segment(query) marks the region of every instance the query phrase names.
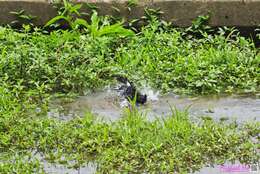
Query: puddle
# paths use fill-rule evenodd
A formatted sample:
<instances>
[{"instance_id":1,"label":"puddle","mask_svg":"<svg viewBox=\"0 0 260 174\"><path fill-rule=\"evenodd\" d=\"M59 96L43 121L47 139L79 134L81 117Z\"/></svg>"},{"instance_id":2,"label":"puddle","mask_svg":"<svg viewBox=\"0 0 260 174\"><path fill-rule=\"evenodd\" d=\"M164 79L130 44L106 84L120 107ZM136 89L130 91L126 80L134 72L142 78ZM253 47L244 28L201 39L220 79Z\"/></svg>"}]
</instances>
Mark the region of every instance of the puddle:
<instances>
[{"instance_id":1,"label":"puddle","mask_svg":"<svg viewBox=\"0 0 260 174\"><path fill-rule=\"evenodd\" d=\"M227 118L231 120L235 119L239 122L254 120L260 121L260 95L250 96L243 95L213 96L185 97L171 94L166 96L160 96L150 90L146 90L146 94L148 94L148 101L146 105L138 108L142 113L147 113L148 119L152 120L156 117L164 117L172 113L170 106L175 107L178 109L183 110L189 107L188 111L193 117L202 116L210 116L215 119ZM48 116L58 118L62 120L70 120L77 116L84 116L84 113L91 111L106 120L115 121L122 117L123 109L121 105L123 101L115 90L108 89L110 90L101 91L84 96L77 97L73 102L64 102L64 100L60 99L53 100L49 110ZM239 163L235 165L227 163L223 166L217 165L213 167L204 167L199 172L195 172L195 174L234 174L257 173L259 172L259 165L256 167L257 171L251 168L249 169ZM56 165L45 163L44 167L47 173L62 173L77 174L94 174L96 170L96 165L93 163L79 169L78 170L68 169L60 165ZM240 171L236 171L236 169L241 169Z\"/></svg>"},{"instance_id":2,"label":"puddle","mask_svg":"<svg viewBox=\"0 0 260 174\"><path fill-rule=\"evenodd\" d=\"M259 174L260 170L260 168L259 164L248 165L242 164L238 162L234 163L235 164L229 163L228 162L222 165L216 165L212 167L205 167L200 170L200 171L193 173L196 174Z\"/></svg>"},{"instance_id":3,"label":"puddle","mask_svg":"<svg viewBox=\"0 0 260 174\"><path fill-rule=\"evenodd\" d=\"M169 106L174 106L178 109L182 110L189 107L189 111L192 116L202 116L206 115L218 120L222 118L235 119L239 122L247 121L257 119L255 120L260 121L260 98L253 97L247 96L239 96L227 96L195 97L197 98L178 97L166 96L164 97L151 107L154 113L162 114L167 113L169 114L170 112Z\"/></svg>"},{"instance_id":4,"label":"puddle","mask_svg":"<svg viewBox=\"0 0 260 174\"><path fill-rule=\"evenodd\" d=\"M48 116L61 119L64 120L69 120L76 116L84 116L84 113L91 111L91 112L96 114L106 119L111 120L116 120L121 117L122 107L119 106L121 102L119 97L116 91L111 90L108 90L104 91L90 94L86 96L81 96L77 97L77 99L72 102L67 102L62 99L57 99L52 102L50 107L50 111L48 112Z\"/></svg>"},{"instance_id":5,"label":"puddle","mask_svg":"<svg viewBox=\"0 0 260 174\"><path fill-rule=\"evenodd\" d=\"M210 116L215 119L226 118L231 120L235 119L239 122L254 120L260 121L260 95L252 96L235 95L229 96L213 96L187 97L179 96L171 94L166 96L158 96L154 93L148 90L148 101L146 105L139 107L140 111L147 114L149 120L153 119L156 117L164 117L171 114L171 107L175 107L180 110L184 110L185 108L189 108L189 113L193 116ZM50 108L49 116L57 118L64 120L69 120L76 116L83 116L86 112L90 111L100 116L106 120L114 121L122 117L123 109L121 106L122 102L117 92L113 90L106 90L104 91L98 92L85 96L81 96L75 99L75 101L67 103L59 99L53 101Z\"/></svg>"},{"instance_id":6,"label":"puddle","mask_svg":"<svg viewBox=\"0 0 260 174\"><path fill-rule=\"evenodd\" d=\"M44 162L43 168L44 166L44 171L49 174L94 174L96 173L96 169L97 167L95 163L90 163L83 167L81 167L78 169L70 169L62 165L56 164L55 165L47 162Z\"/></svg>"},{"instance_id":7,"label":"puddle","mask_svg":"<svg viewBox=\"0 0 260 174\"><path fill-rule=\"evenodd\" d=\"M97 165L95 162L91 161L85 162L87 163L83 165L76 169L74 168L68 167L65 165L64 165L57 163L52 163L47 161L42 154L38 153L35 151L32 152L34 158L39 160L43 166L43 169L45 173L50 174L95 174L97 170Z\"/></svg>"},{"instance_id":8,"label":"puddle","mask_svg":"<svg viewBox=\"0 0 260 174\"><path fill-rule=\"evenodd\" d=\"M251 165L245 165L238 163L233 164L229 163L225 163L224 165L216 165L213 167L205 167L200 170L200 171L193 173L189 173L192 174L259 174L260 170L259 164ZM95 163L91 163L87 165L76 170L77 169L69 169L61 165L56 165L54 166L53 164L45 163L44 165L44 169L46 173L51 174L94 174L96 173L96 169L97 167Z\"/></svg>"}]
</instances>

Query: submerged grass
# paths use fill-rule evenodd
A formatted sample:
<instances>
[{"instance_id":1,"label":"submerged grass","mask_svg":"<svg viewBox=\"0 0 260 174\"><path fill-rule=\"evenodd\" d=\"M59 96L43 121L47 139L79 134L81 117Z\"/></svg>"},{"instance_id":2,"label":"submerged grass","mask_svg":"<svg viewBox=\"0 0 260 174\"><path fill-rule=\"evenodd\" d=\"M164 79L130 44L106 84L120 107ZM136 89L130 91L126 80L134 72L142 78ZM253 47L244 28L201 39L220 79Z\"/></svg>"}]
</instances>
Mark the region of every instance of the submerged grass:
<instances>
[{"instance_id":1,"label":"submerged grass","mask_svg":"<svg viewBox=\"0 0 260 174\"><path fill-rule=\"evenodd\" d=\"M227 161L237 161L248 164L259 162L259 141L260 127L259 122L246 123L239 125L234 122L228 123L221 121L217 122L210 119L203 119L198 122L191 121L187 112L174 110L171 115L162 120L158 119L153 121L148 121L145 116L139 113L134 106L131 111L126 109L124 115L118 122L105 122L97 119L95 115L88 113L82 118L79 117L65 122L57 119L46 117L46 111L43 106L40 111L36 112L38 105L31 105L35 102L30 100L30 95L23 94L23 98L15 100L17 92L7 92L8 88L1 87L0 124L0 173L44 173L43 163L42 159L52 163L58 163L69 167L78 168L85 165L89 162L95 161L98 164L97 173L138 173L142 172L151 173L168 173L172 172L183 173L196 171L206 165L215 164L221 164Z\"/></svg>"},{"instance_id":2,"label":"submerged grass","mask_svg":"<svg viewBox=\"0 0 260 174\"><path fill-rule=\"evenodd\" d=\"M33 152L38 154L50 162L59 163L76 168L85 165L89 161L94 160L98 165L98 172L103 173L131 172L166 173L172 172L183 173L196 171L206 165L215 164L220 164L226 161L232 161L239 160L240 162L249 164L259 161L259 139L260 127L259 122L241 125L234 123L216 122L206 119L196 123L191 120L186 112L175 111L168 117L163 120L148 121L145 117L136 111L131 111L127 110L123 118L116 122L109 123L96 120L94 115L88 113L84 118L77 118L67 122L62 122L58 120L47 118L21 118L21 114L15 115L8 119L11 125L1 124L2 127L0 143L1 151L11 156L15 153L19 152L20 159L23 155L28 158L28 152ZM0 171L7 171L7 173L11 173L19 169L24 161L18 162L14 165L9 164L10 157L1 159ZM20 171L41 170L40 163L36 161L27 163ZM31 158L36 158L30 154Z\"/></svg>"}]
</instances>

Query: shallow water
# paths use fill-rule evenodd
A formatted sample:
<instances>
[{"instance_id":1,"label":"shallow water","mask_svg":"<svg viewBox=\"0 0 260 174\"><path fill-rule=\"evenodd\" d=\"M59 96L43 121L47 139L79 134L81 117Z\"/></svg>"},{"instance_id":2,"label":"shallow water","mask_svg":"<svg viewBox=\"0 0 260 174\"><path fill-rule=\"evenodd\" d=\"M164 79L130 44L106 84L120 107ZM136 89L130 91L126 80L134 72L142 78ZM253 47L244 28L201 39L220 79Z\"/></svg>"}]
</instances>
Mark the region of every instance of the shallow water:
<instances>
[{"instance_id":1,"label":"shallow water","mask_svg":"<svg viewBox=\"0 0 260 174\"><path fill-rule=\"evenodd\" d=\"M260 95L250 96L241 95L217 96L210 96L188 97L170 94L165 96L158 96L148 97L148 102L143 106L138 107L139 110L147 115L150 120L154 119L156 117L164 117L171 114L171 108L176 108L180 110L188 109L188 112L193 116L209 116L215 119L226 118L231 120L235 119L239 122L254 120L260 121ZM76 98L74 102L65 102L61 99L54 99L50 108L49 116L65 120L69 120L76 116L82 116L89 111L98 115L106 120L114 121L119 119L122 115L124 109L121 106L123 101L114 90L109 90L103 91ZM155 94L152 92L151 96Z\"/></svg>"},{"instance_id":2,"label":"shallow water","mask_svg":"<svg viewBox=\"0 0 260 174\"><path fill-rule=\"evenodd\" d=\"M46 173L51 174L95 174L96 170L96 164L94 163L90 163L85 166L81 167L78 169L70 169L62 165L57 164L57 165L52 164L47 162L45 162L44 165L44 169Z\"/></svg>"},{"instance_id":3,"label":"shallow water","mask_svg":"<svg viewBox=\"0 0 260 174\"><path fill-rule=\"evenodd\" d=\"M174 107L180 110L184 110L188 108L188 112L194 117L205 116L210 116L214 119L228 118L230 121L235 119L239 122L251 121L255 120L260 121L260 95L248 96L250 95L208 96L191 97L180 96L172 94L164 96L159 96L159 94L150 90L146 90L148 97L148 101L146 105L138 107L139 110L147 115L149 120L151 120L157 117L164 117L171 114L171 107ZM63 99L57 99L53 100L48 115L63 120L70 120L77 116L84 116L84 113L89 112L89 111L96 114L105 120L115 121L122 117L123 110L122 105L125 101L119 96L117 91L109 89L107 90L98 92L83 96L78 97L72 102L67 102ZM45 163L45 169L47 173L90 174L94 174L96 170L96 164L90 164L77 170L68 169L60 165L55 166L51 164ZM221 167L217 165L213 167L205 167L195 174L233 174L258 173L250 171L245 172L223 171Z\"/></svg>"},{"instance_id":4,"label":"shallow water","mask_svg":"<svg viewBox=\"0 0 260 174\"><path fill-rule=\"evenodd\" d=\"M205 167L200 170L192 174L259 174L260 172L260 166L259 164L249 165L245 165L241 164L237 162L233 164L231 163L226 163L223 165L216 165L212 167ZM44 169L46 173L51 174L95 174L97 169L97 165L94 163L90 163L85 166L81 167L78 169L69 169L61 165L54 165L47 162L45 162L44 165Z\"/></svg>"},{"instance_id":5,"label":"shallow water","mask_svg":"<svg viewBox=\"0 0 260 174\"><path fill-rule=\"evenodd\" d=\"M245 165L241 164L238 162L237 162L233 164L231 163L226 163L223 165L216 165L213 167L206 167L202 168L200 171L193 173L196 174L259 174L260 172L259 164L249 165Z\"/></svg>"}]
</instances>

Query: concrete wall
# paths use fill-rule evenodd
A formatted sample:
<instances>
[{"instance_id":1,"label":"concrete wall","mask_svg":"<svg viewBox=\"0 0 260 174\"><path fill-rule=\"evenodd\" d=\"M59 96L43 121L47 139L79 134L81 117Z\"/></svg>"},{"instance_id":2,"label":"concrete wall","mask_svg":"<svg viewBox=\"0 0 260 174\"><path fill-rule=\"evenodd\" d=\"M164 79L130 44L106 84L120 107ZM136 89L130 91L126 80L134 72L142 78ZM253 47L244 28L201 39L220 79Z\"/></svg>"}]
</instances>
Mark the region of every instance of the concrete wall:
<instances>
[{"instance_id":1,"label":"concrete wall","mask_svg":"<svg viewBox=\"0 0 260 174\"><path fill-rule=\"evenodd\" d=\"M160 8L163 13L162 18L178 26L187 26L199 15L211 14L210 25L215 26L231 26L252 27L260 24L260 0L143 0L139 0L136 6L132 7L130 12L127 8L127 0L102 0L104 1L96 0L82 0L79 2L88 2L96 4L99 8L99 14L108 14L118 16L122 16L127 19L139 18L144 15L144 8ZM26 13L39 17L34 21L38 25L42 25L57 14L56 10L49 0L0 0L0 24L7 24L15 20L15 16L9 13L11 11L18 11L24 9ZM120 9L118 13L113 7Z\"/></svg>"}]
</instances>

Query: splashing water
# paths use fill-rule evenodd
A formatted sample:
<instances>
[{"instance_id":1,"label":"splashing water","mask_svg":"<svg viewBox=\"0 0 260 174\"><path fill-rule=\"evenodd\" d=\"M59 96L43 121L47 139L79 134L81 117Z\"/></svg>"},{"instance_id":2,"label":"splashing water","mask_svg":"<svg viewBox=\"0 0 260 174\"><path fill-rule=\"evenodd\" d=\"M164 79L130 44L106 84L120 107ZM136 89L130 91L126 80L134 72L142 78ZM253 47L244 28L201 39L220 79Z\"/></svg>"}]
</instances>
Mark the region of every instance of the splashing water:
<instances>
[{"instance_id":1,"label":"splashing water","mask_svg":"<svg viewBox=\"0 0 260 174\"><path fill-rule=\"evenodd\" d=\"M129 101L123 96L123 91L125 90L120 83L118 84L113 88L109 88L108 87L107 92L111 92L112 90L117 91L117 95L119 98L119 102L120 108L129 107L130 105ZM148 103L149 101L151 102L158 101L159 99L159 91L154 91L151 87L147 86L146 86L142 88L141 88L140 92L147 95L147 99Z\"/></svg>"},{"instance_id":2,"label":"splashing water","mask_svg":"<svg viewBox=\"0 0 260 174\"><path fill-rule=\"evenodd\" d=\"M160 96L159 91L154 91L151 87L147 86L145 87L141 90L141 93L148 95L147 96L148 101L153 101L151 102L155 101L158 101L159 99L159 94Z\"/></svg>"},{"instance_id":3,"label":"splashing water","mask_svg":"<svg viewBox=\"0 0 260 174\"><path fill-rule=\"evenodd\" d=\"M129 107L130 104L128 100L126 99L122 99L119 104L120 104L120 108Z\"/></svg>"},{"instance_id":4,"label":"splashing water","mask_svg":"<svg viewBox=\"0 0 260 174\"><path fill-rule=\"evenodd\" d=\"M140 92L147 95L148 101L144 106L138 107L138 110L146 112L152 118L155 116L163 117L172 114L171 107L175 107L180 110L183 110L189 108L189 113L194 117L206 115L218 119L225 117L232 119L237 118L239 122L256 119L259 122L260 106L260 96L235 95L231 96L222 95L212 96L180 96L173 94L163 95L159 95L159 92L149 87L140 88ZM103 90L93 93L89 93L86 95L77 97L72 103L65 102L61 99L57 98L51 102L49 116L56 118L67 120L73 118L74 116L84 116L85 113L90 111L106 119L114 121L122 117L122 108L130 107L129 103L120 92L120 90L115 89L115 86L109 86Z\"/></svg>"}]
</instances>

